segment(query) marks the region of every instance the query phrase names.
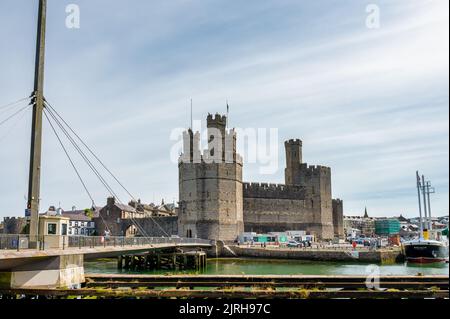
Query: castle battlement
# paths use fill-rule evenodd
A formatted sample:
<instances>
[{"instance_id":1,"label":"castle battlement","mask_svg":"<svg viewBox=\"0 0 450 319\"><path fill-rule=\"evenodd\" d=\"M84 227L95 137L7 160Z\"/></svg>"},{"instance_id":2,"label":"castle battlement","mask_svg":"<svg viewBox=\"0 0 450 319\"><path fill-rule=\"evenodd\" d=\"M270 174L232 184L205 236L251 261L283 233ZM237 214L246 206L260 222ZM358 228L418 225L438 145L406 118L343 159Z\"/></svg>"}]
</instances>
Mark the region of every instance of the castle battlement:
<instances>
[{"instance_id":1,"label":"castle battlement","mask_svg":"<svg viewBox=\"0 0 450 319\"><path fill-rule=\"evenodd\" d=\"M331 168L329 167L318 165L312 165L308 166L308 164L304 163L302 163L301 166L301 171L307 176L320 176L318 175L327 176L327 175L330 176L331 174Z\"/></svg>"},{"instance_id":2,"label":"castle battlement","mask_svg":"<svg viewBox=\"0 0 450 319\"><path fill-rule=\"evenodd\" d=\"M208 124L215 124L226 125L227 118L225 115L221 115L218 113L216 113L213 117L213 115L209 113L207 117L207 123L209 128L210 125Z\"/></svg>"},{"instance_id":3,"label":"castle battlement","mask_svg":"<svg viewBox=\"0 0 450 319\"><path fill-rule=\"evenodd\" d=\"M288 145L297 145L302 146L302 141L299 139L291 139L285 142L286 147Z\"/></svg>"},{"instance_id":4,"label":"castle battlement","mask_svg":"<svg viewBox=\"0 0 450 319\"><path fill-rule=\"evenodd\" d=\"M178 164L190 164L205 165L209 165L213 164L217 165L224 164L231 164L235 163L236 164L243 165L243 158L240 154L236 154L234 159L232 160L234 161L229 161L221 159L220 158L215 160L211 158L209 154L205 152L205 154L204 155L200 155L199 159L193 161L189 160L189 158L184 159L184 153L182 153L178 159Z\"/></svg>"},{"instance_id":5,"label":"castle battlement","mask_svg":"<svg viewBox=\"0 0 450 319\"><path fill-rule=\"evenodd\" d=\"M251 198L262 198L285 199L304 199L306 195L306 188L301 186L288 185L282 184L256 183L243 183L243 191L244 197Z\"/></svg>"}]
</instances>

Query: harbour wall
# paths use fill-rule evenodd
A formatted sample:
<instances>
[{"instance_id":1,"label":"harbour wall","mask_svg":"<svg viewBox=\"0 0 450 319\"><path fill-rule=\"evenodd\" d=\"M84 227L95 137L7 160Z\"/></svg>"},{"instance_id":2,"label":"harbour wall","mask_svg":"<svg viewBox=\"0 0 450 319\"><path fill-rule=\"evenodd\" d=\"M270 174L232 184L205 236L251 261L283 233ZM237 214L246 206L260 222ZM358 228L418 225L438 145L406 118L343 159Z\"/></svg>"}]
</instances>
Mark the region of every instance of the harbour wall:
<instances>
[{"instance_id":1,"label":"harbour wall","mask_svg":"<svg viewBox=\"0 0 450 319\"><path fill-rule=\"evenodd\" d=\"M228 245L218 242L216 246L208 253L212 257L235 257L273 259L283 259L302 260L317 261L340 262L353 262L370 263L385 264L401 262L404 260L404 256L400 248L396 249L383 249L374 251L366 250L359 250L354 251L346 249L285 249L277 249L238 246L234 245Z\"/></svg>"}]
</instances>

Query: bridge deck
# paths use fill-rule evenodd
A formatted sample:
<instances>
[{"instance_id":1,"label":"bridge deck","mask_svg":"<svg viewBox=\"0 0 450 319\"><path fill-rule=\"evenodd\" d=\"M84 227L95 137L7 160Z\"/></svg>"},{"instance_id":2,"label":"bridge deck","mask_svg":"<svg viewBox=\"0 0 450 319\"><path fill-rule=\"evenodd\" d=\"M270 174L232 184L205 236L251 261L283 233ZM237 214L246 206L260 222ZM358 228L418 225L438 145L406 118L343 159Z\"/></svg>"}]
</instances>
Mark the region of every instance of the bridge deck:
<instances>
[{"instance_id":1,"label":"bridge deck","mask_svg":"<svg viewBox=\"0 0 450 319\"><path fill-rule=\"evenodd\" d=\"M39 250L35 249L13 250L0 250L0 270L10 269L28 262L32 259L40 259L59 256L79 254L83 254L87 260L88 259L115 257L120 255L138 253L144 253L153 250L159 249L182 248L210 248L211 244L201 243L160 243L160 244L138 245L140 246L133 245L117 246L95 247L92 248L88 247L70 247L63 249L53 249Z\"/></svg>"}]
</instances>

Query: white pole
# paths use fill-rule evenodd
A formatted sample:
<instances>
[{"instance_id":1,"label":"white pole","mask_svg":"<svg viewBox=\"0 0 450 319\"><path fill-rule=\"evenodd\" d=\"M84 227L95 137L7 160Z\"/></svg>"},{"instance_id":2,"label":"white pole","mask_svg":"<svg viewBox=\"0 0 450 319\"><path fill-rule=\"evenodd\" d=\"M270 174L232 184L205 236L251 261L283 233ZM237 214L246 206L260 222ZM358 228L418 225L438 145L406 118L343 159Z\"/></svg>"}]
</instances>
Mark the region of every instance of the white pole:
<instances>
[{"instance_id":1,"label":"white pole","mask_svg":"<svg viewBox=\"0 0 450 319\"><path fill-rule=\"evenodd\" d=\"M425 182L424 175L422 175L422 190L423 200L424 216L425 226L427 230L429 230L428 225L427 207L426 196L426 187Z\"/></svg>"},{"instance_id":2,"label":"white pole","mask_svg":"<svg viewBox=\"0 0 450 319\"><path fill-rule=\"evenodd\" d=\"M431 212L430 195L430 186L431 186L429 181L426 183L427 191L428 208L429 224L429 230L432 230L432 221Z\"/></svg>"},{"instance_id":3,"label":"white pole","mask_svg":"<svg viewBox=\"0 0 450 319\"><path fill-rule=\"evenodd\" d=\"M423 233L422 214L421 206L420 187L420 179L418 171L416 171L416 179L418 194L419 215L419 238L422 239L423 239Z\"/></svg>"}]
</instances>

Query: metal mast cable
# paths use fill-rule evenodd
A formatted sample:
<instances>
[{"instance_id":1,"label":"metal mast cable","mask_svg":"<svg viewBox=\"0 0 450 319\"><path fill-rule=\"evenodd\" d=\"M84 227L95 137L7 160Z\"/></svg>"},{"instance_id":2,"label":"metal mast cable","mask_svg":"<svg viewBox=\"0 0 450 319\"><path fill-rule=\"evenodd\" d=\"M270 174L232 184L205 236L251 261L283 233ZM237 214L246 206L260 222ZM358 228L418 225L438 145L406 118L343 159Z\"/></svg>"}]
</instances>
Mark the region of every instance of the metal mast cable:
<instances>
[{"instance_id":1,"label":"metal mast cable","mask_svg":"<svg viewBox=\"0 0 450 319\"><path fill-rule=\"evenodd\" d=\"M1 106L0 105L0 110L8 107L13 106L21 102L29 99L33 97L34 95L34 93L32 93L29 97L25 97L9 103L5 104Z\"/></svg>"},{"instance_id":2,"label":"metal mast cable","mask_svg":"<svg viewBox=\"0 0 450 319\"><path fill-rule=\"evenodd\" d=\"M119 198L118 197L106 181L101 175L95 167L81 149L76 143L73 139L68 133L62 125L50 110L45 111L49 113L60 128L62 130L66 137L71 143L80 155L91 169L103 185L108 191L111 195L117 198Z\"/></svg>"},{"instance_id":3,"label":"metal mast cable","mask_svg":"<svg viewBox=\"0 0 450 319\"><path fill-rule=\"evenodd\" d=\"M0 126L2 125L20 113L31 106L32 105L28 105L26 106L25 106L14 113L8 117L4 120L0 122Z\"/></svg>"},{"instance_id":4,"label":"metal mast cable","mask_svg":"<svg viewBox=\"0 0 450 319\"><path fill-rule=\"evenodd\" d=\"M85 190L92 202L92 203L96 203L95 202L85 183L80 174L69 154L67 150L57 132L55 128L51 122L47 114L44 110L44 114L53 131L59 142L59 143L67 157L70 163L78 177Z\"/></svg>"},{"instance_id":5,"label":"metal mast cable","mask_svg":"<svg viewBox=\"0 0 450 319\"><path fill-rule=\"evenodd\" d=\"M111 195L118 199L118 200L122 205L121 201L106 181L101 175L92 163L73 139L67 131L53 114L50 109L44 111L49 113L71 143L78 152L83 159L88 165L103 185ZM142 227L141 225L140 225L131 217L133 223L142 233L148 237L148 235ZM103 220L107 228L105 221Z\"/></svg>"},{"instance_id":6,"label":"metal mast cable","mask_svg":"<svg viewBox=\"0 0 450 319\"><path fill-rule=\"evenodd\" d=\"M48 117L47 113L44 108L44 114L54 133L58 140L60 145L74 170L87 194L91 200L93 206L95 207L95 202L82 177L75 165L68 152L55 128L51 122L49 117ZM102 220L108 231L110 229L102 217Z\"/></svg>"},{"instance_id":7,"label":"metal mast cable","mask_svg":"<svg viewBox=\"0 0 450 319\"><path fill-rule=\"evenodd\" d=\"M46 99L45 103L49 108L49 113L55 113L56 115L75 136L83 145L89 152L102 166L113 178L127 193L133 200L137 202L136 198L131 194L128 190L111 171L100 159L84 141L75 131L64 119L50 104ZM129 218L134 222L135 226L145 235L148 236L148 234L138 222L134 217ZM166 236L169 236L167 232L163 228L151 215L150 218ZM121 200L116 196L115 196L120 203L123 204ZM76 141L71 140L76 144ZM110 190L112 188L109 186ZM58 123L57 119L55 119Z\"/></svg>"},{"instance_id":8,"label":"metal mast cable","mask_svg":"<svg viewBox=\"0 0 450 319\"><path fill-rule=\"evenodd\" d=\"M50 104L49 102L45 100L46 105L56 114L67 127L83 145L89 152L102 166L113 178L129 196L133 199L137 201L136 199L128 190L118 179L106 166L99 158L83 140L62 117Z\"/></svg>"}]
</instances>

